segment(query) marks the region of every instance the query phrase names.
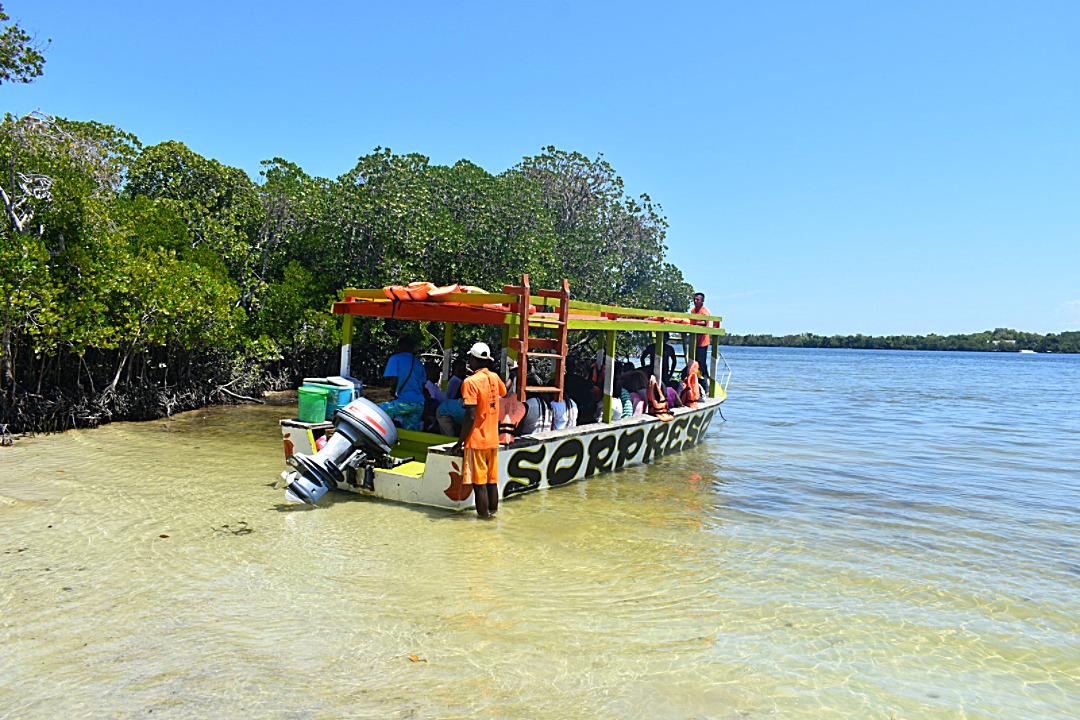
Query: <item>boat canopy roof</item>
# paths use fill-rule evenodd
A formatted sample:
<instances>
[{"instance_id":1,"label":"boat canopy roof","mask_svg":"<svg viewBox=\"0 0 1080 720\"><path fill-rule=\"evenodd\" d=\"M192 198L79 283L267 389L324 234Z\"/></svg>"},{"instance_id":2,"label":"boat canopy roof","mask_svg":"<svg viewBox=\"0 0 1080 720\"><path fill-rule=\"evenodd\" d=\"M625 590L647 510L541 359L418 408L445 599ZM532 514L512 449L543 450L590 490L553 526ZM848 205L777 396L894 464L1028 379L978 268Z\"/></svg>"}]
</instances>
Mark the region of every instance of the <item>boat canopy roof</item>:
<instances>
[{"instance_id":1,"label":"boat canopy roof","mask_svg":"<svg viewBox=\"0 0 1080 720\"><path fill-rule=\"evenodd\" d=\"M332 312L337 314L407 320L504 326L516 324L521 305L521 296L515 294L479 292L449 292L421 300L391 299L383 288L367 289L348 288L343 291L343 300L333 303ZM687 332L698 334L724 335L720 316L709 316L689 313L624 307L568 300L567 331L595 330L610 331ZM547 291L540 291L544 295L530 294L529 324L539 329L548 326L555 329L559 324L557 308L561 300ZM691 320L708 321L706 325L691 324Z\"/></svg>"}]
</instances>

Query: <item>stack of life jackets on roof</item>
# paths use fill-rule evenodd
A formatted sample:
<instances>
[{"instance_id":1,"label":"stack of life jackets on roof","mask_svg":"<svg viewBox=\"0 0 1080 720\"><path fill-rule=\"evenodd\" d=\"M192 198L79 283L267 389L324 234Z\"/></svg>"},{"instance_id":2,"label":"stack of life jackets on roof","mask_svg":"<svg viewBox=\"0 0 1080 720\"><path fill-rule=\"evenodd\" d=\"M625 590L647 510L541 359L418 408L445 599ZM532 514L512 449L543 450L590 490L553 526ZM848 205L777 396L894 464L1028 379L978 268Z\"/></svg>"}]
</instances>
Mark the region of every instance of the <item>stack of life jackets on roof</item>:
<instances>
[{"instance_id":1,"label":"stack of life jackets on roof","mask_svg":"<svg viewBox=\"0 0 1080 720\"><path fill-rule=\"evenodd\" d=\"M401 302L444 301L445 297L453 293L469 293L488 294L480 287L456 284L444 286L438 286L428 281L417 281L404 285L393 285L383 287L383 294L392 301ZM485 303L481 307L502 311L507 311L511 309L510 304L500 303ZM527 313L532 314L537 312L536 306L529 304ZM445 303L455 305L461 303Z\"/></svg>"},{"instance_id":2,"label":"stack of life jackets on roof","mask_svg":"<svg viewBox=\"0 0 1080 720\"><path fill-rule=\"evenodd\" d=\"M454 292L461 292L461 287L457 284L439 287L430 282L420 281L402 285L395 285L384 287L383 292L389 300L408 301L415 301L434 300Z\"/></svg>"}]
</instances>

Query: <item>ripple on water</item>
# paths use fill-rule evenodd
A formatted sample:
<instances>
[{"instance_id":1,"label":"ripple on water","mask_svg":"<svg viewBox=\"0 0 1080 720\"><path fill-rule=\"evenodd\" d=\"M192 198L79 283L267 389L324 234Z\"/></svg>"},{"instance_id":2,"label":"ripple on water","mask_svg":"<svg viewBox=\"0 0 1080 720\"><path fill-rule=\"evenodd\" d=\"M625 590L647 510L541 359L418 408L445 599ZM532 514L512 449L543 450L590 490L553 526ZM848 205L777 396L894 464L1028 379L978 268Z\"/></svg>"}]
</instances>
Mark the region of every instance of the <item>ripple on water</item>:
<instances>
[{"instance_id":1,"label":"ripple on water","mask_svg":"<svg viewBox=\"0 0 1080 720\"><path fill-rule=\"evenodd\" d=\"M282 465L276 408L218 408L153 423L125 424L37 439L1 451L0 526L0 686L8 716L124 716L207 717L239 712L260 717L802 717L1072 717L1080 693L1075 650L1080 632L1077 423L1074 413L1080 363L1031 364L1003 358L893 353L787 352L736 348L728 356L741 380L705 442L693 451L554 491L506 501L494 522L339 495L318 509L288 510L272 486Z\"/></svg>"}]
</instances>

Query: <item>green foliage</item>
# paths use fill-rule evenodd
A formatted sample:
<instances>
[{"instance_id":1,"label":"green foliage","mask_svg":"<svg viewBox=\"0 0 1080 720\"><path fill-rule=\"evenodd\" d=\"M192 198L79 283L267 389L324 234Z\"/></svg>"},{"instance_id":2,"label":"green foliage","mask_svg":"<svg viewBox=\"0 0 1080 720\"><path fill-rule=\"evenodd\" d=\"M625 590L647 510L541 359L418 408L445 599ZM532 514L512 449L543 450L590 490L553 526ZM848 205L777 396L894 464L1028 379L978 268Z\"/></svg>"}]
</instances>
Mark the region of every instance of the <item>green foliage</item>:
<instances>
[{"instance_id":1,"label":"green foliage","mask_svg":"<svg viewBox=\"0 0 1080 720\"><path fill-rule=\"evenodd\" d=\"M175 344L182 348L217 347L236 342L239 317L235 305L237 292L220 259L206 248L193 247L185 222L173 208L142 197L120 199L113 205L111 223L70 251L66 286L78 300L67 304L57 322L63 338L79 354L92 347L110 349Z\"/></svg>"},{"instance_id":2,"label":"green foliage","mask_svg":"<svg viewBox=\"0 0 1080 720\"><path fill-rule=\"evenodd\" d=\"M119 182L119 170L125 150L138 147L134 138L110 127L94 123L69 123L36 112L20 118L7 115L0 127L0 200L3 204L4 222L0 226L0 301L4 302L0 318L0 386L8 403L15 393L14 342L20 335L32 339L38 351L50 351L59 340L54 318L63 316L62 301L68 300L61 283L68 242L90 235L101 220Z\"/></svg>"},{"instance_id":3,"label":"green foliage","mask_svg":"<svg viewBox=\"0 0 1080 720\"><path fill-rule=\"evenodd\" d=\"M193 245L206 247L219 256L236 279L245 287L254 281L252 269L248 266L251 238L257 234L263 213L255 185L243 171L202 157L180 142L168 141L144 149L129 167L127 175L126 192L129 196L145 196L174 209L184 220L192 237Z\"/></svg>"},{"instance_id":4,"label":"green foliage","mask_svg":"<svg viewBox=\"0 0 1080 720\"><path fill-rule=\"evenodd\" d=\"M340 332L337 320L327 312L335 294L333 290L324 288L313 273L303 267L300 263L293 261L285 267L281 279L269 287L255 325L264 338L296 354L304 348L328 349L340 345Z\"/></svg>"},{"instance_id":5,"label":"green foliage","mask_svg":"<svg viewBox=\"0 0 1080 720\"><path fill-rule=\"evenodd\" d=\"M0 34L0 84L13 82L30 83L37 77L42 75L45 59L42 53L43 46L36 42L35 38L22 29L17 22L4 26ZM10 20L9 16L0 4L0 23ZM46 46L52 40L46 40Z\"/></svg>"},{"instance_id":6,"label":"green foliage","mask_svg":"<svg viewBox=\"0 0 1080 720\"><path fill-rule=\"evenodd\" d=\"M646 194L636 199L625 196L623 181L601 154L593 160L577 152L564 152L548 146L543 154L523 160L513 171L534 183L542 204L549 210L553 225L553 246L544 258L543 283L551 285L566 277L577 297L595 302L684 311L689 304L690 290L679 270L665 261L667 222Z\"/></svg>"},{"instance_id":7,"label":"green foliage","mask_svg":"<svg viewBox=\"0 0 1080 720\"><path fill-rule=\"evenodd\" d=\"M192 367L213 368L212 397L234 396L237 387L257 388L265 379L262 369L274 367L287 378L335 361L341 322L326 311L345 286L376 287L422 279L441 284L463 283L497 291L528 273L535 287L557 287L566 276L576 298L685 310L690 294L679 270L664 260L666 223L648 198L625 198L622 181L605 161L552 149L496 176L463 159L451 167L433 165L423 155L397 155L384 148L359 158L354 168L335 180L316 178L281 157L265 162L257 184L242 171L203 157L176 140L143 148L135 137L111 126L32 115L0 124L0 185L6 221L0 228L0 280L5 418L17 407L16 377L42 385L48 368L70 365L73 357L96 398L85 412L90 418L127 412L123 394L136 392L155 372L161 386L192 381ZM370 318L355 322L354 369L377 376L397 336L418 328ZM456 341L496 340L487 328L461 328ZM438 347L442 328L421 328L423 346ZM161 396L156 401L166 409L192 401Z\"/></svg>"}]
</instances>

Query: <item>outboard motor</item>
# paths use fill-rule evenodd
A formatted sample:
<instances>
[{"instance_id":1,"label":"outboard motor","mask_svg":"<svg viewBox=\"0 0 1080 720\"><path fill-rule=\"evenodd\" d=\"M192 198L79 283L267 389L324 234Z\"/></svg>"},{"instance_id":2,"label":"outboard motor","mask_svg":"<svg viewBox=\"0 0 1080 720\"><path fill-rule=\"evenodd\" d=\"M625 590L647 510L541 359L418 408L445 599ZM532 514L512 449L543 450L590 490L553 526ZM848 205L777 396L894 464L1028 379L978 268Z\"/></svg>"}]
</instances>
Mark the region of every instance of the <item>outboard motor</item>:
<instances>
[{"instance_id":1,"label":"outboard motor","mask_svg":"<svg viewBox=\"0 0 1080 720\"><path fill-rule=\"evenodd\" d=\"M378 406L365 398L358 398L338 410L334 418L335 432L321 449L313 456L297 453L288 458L287 462L296 469L287 475L286 500L314 504L329 490L346 481L347 469L355 469L365 462L372 463L388 456L399 436L391 418Z\"/></svg>"}]
</instances>

